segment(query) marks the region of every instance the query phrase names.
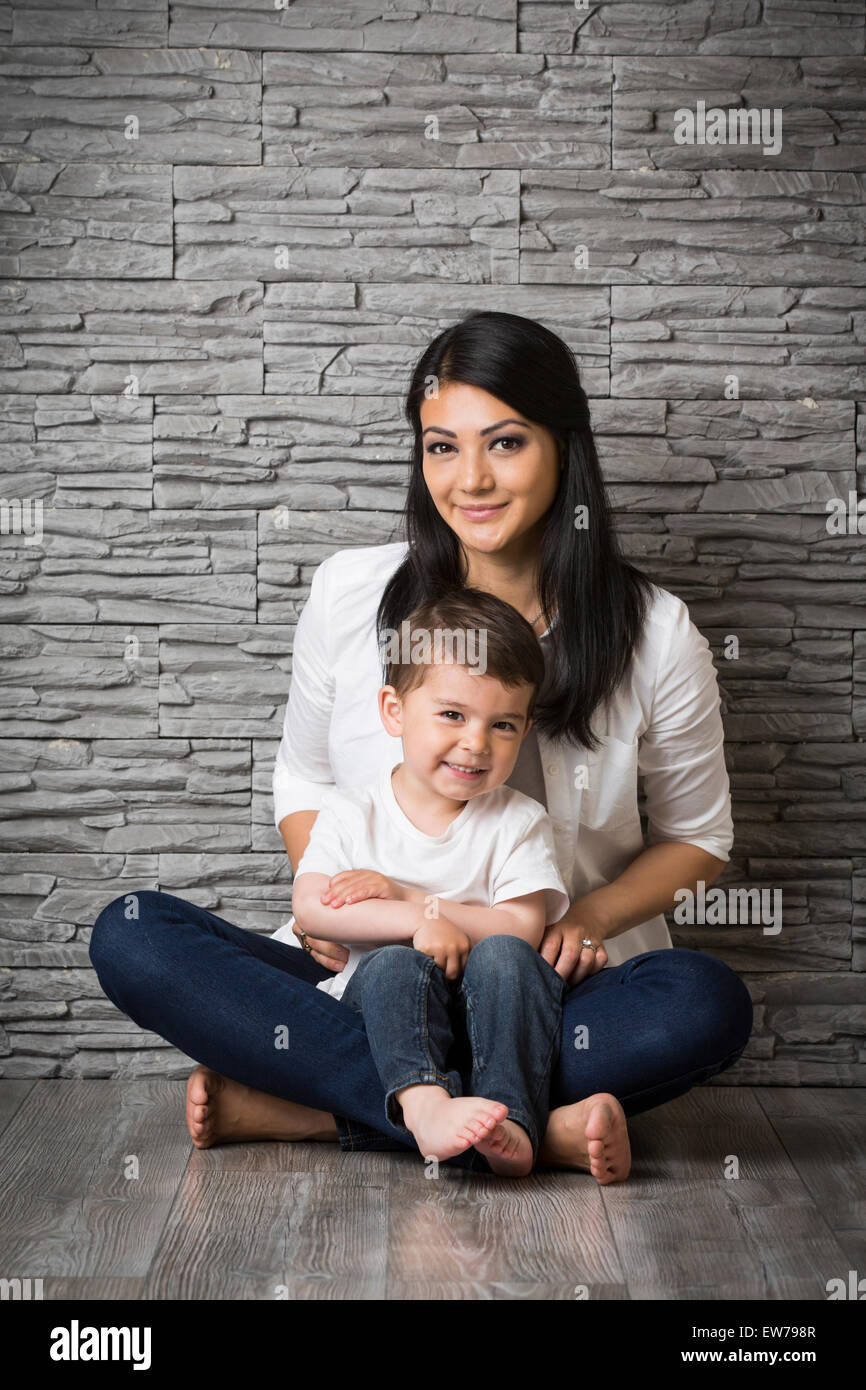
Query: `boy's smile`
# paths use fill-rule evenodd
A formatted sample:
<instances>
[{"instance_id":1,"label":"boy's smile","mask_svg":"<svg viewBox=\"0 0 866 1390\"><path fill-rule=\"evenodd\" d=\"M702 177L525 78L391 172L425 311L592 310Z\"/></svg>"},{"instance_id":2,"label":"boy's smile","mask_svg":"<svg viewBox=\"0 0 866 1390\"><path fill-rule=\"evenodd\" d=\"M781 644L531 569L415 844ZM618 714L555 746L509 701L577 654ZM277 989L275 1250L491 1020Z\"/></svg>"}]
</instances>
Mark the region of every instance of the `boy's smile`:
<instances>
[{"instance_id":1,"label":"boy's smile","mask_svg":"<svg viewBox=\"0 0 866 1390\"><path fill-rule=\"evenodd\" d=\"M496 678L447 660L426 665L423 682L401 700L390 685L380 690L380 715L389 734L402 739L404 760L394 778L407 804L404 808L416 824L450 822L472 796L504 784L515 766L523 738L532 723L526 716L531 690L529 683L509 688Z\"/></svg>"},{"instance_id":2,"label":"boy's smile","mask_svg":"<svg viewBox=\"0 0 866 1390\"><path fill-rule=\"evenodd\" d=\"M470 783L481 776L487 769L476 766L459 765L443 759L443 764L448 770L452 772L459 778L464 779Z\"/></svg>"}]
</instances>

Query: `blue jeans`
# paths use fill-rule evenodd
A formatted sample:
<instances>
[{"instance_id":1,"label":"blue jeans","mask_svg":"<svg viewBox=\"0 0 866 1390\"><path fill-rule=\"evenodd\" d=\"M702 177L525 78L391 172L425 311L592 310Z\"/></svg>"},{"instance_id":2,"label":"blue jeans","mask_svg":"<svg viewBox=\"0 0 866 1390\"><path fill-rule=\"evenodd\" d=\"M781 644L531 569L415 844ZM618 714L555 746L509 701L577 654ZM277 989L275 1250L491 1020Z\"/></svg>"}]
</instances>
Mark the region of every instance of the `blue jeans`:
<instances>
[{"instance_id":1,"label":"blue jeans","mask_svg":"<svg viewBox=\"0 0 866 1390\"><path fill-rule=\"evenodd\" d=\"M189 1057L242 1084L334 1115L342 1149L418 1150L384 1115L385 1094L360 1015L313 985L332 974L300 949L235 926L195 905L167 893L143 890L113 900L99 915L91 932L90 957L103 990L116 1007L145 1029L157 1033ZM567 992L563 1009L561 1046L551 1074L550 1107L566 1105L603 1090L616 1095L628 1116L659 1105L732 1065L744 1050L752 1028L752 1007L748 989L736 973L716 958L693 950L668 948L647 952L602 970ZM446 1161L454 1166L491 1171L483 1156L474 1150ZM137 917L127 909L127 899L135 899ZM288 1030L288 1047L276 1046Z\"/></svg>"},{"instance_id":2,"label":"blue jeans","mask_svg":"<svg viewBox=\"0 0 866 1390\"><path fill-rule=\"evenodd\" d=\"M341 1002L361 1014L376 1068L385 1092L385 1119L408 1135L395 1093L412 1084L437 1084L452 1096L482 1096L508 1106L509 1117L528 1131L534 1158L547 1126L551 1067L559 1049L564 981L530 944L514 935L490 935L472 947L461 982L450 982L431 957L404 945L387 945L365 953L346 985Z\"/></svg>"}]
</instances>

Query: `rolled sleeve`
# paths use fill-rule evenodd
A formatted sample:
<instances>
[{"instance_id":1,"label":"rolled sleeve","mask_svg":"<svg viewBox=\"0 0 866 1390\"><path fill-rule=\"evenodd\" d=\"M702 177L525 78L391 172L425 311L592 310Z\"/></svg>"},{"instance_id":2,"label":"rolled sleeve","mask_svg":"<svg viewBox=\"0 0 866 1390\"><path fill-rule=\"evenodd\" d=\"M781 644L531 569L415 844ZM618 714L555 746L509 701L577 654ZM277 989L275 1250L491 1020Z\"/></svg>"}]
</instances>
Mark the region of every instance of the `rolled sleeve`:
<instances>
[{"instance_id":1,"label":"rolled sleeve","mask_svg":"<svg viewBox=\"0 0 866 1390\"><path fill-rule=\"evenodd\" d=\"M329 755L328 738L334 695L334 686L328 636L331 625L328 563L327 558L317 568L313 576L309 596L299 616L293 641L291 678L283 725L283 730L274 765L272 781L275 824L277 828L284 817L297 811L322 809L327 793L334 785Z\"/></svg>"},{"instance_id":2,"label":"rolled sleeve","mask_svg":"<svg viewBox=\"0 0 866 1390\"><path fill-rule=\"evenodd\" d=\"M694 844L727 863L734 839L729 780L724 757L724 737L717 677L709 644L689 618L687 606L677 598L672 623L666 633L655 685L651 721L639 743L638 767L644 778L650 844L671 841Z\"/></svg>"}]
</instances>

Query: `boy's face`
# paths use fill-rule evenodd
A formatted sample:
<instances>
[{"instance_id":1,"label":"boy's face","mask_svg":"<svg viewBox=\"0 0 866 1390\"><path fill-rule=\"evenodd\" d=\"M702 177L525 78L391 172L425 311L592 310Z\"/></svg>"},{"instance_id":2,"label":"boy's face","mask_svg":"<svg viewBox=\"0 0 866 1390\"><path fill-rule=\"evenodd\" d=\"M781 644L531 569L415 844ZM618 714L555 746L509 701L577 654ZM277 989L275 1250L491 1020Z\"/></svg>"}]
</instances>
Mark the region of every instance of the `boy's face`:
<instances>
[{"instance_id":1,"label":"boy's face","mask_svg":"<svg viewBox=\"0 0 866 1390\"><path fill-rule=\"evenodd\" d=\"M447 661L426 666L423 682L401 700L390 685L379 691L380 715L389 734L402 738L404 760L416 776L444 796L463 801L504 783L514 768L523 738L531 725L526 715L532 688L527 684L508 688L493 676L473 673L465 667Z\"/></svg>"}]
</instances>

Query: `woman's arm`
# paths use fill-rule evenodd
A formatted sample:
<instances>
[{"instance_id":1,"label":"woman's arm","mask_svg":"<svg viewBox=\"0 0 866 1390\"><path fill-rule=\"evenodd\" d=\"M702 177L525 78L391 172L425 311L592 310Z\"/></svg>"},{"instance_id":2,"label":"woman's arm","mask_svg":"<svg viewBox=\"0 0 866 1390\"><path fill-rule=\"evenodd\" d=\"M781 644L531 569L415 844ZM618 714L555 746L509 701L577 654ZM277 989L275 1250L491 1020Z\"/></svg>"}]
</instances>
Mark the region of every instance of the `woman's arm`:
<instances>
[{"instance_id":1,"label":"woman's arm","mask_svg":"<svg viewBox=\"0 0 866 1390\"><path fill-rule=\"evenodd\" d=\"M598 945L675 906L675 894L686 886L695 892L699 879L709 886L722 871L726 863L693 844L668 842L656 844L643 851L615 880L575 901L560 920L546 930L540 953L572 986L605 965L607 957L603 950L582 952L581 941L587 937Z\"/></svg>"},{"instance_id":2,"label":"woman's arm","mask_svg":"<svg viewBox=\"0 0 866 1390\"><path fill-rule=\"evenodd\" d=\"M313 825L319 812L303 810L286 815L279 823L279 828L294 875L309 841ZM307 936L313 958L321 965L336 972L342 970L348 960L348 949L333 940ZM296 891L293 887L293 899L294 933L297 937L303 929L297 920L295 909L297 905Z\"/></svg>"},{"instance_id":3,"label":"woman's arm","mask_svg":"<svg viewBox=\"0 0 866 1390\"><path fill-rule=\"evenodd\" d=\"M298 866L309 841L311 831L319 812L302 810L287 815L279 822L279 828L292 868L293 876L297 871Z\"/></svg>"},{"instance_id":4,"label":"woman's arm","mask_svg":"<svg viewBox=\"0 0 866 1390\"><path fill-rule=\"evenodd\" d=\"M668 619L655 636L657 659L650 720L639 743L638 767L644 778L649 845L615 880L573 902L562 920L546 931L540 952L572 986L602 967L608 959L601 943L675 906L675 892L687 888L694 892L699 879L711 884L725 868L733 840L729 781L724 756L724 739L717 675L707 639L692 625L685 603L668 595ZM580 949L583 936L602 947L596 952Z\"/></svg>"},{"instance_id":5,"label":"woman's arm","mask_svg":"<svg viewBox=\"0 0 866 1390\"><path fill-rule=\"evenodd\" d=\"M314 822L334 781L329 756L328 738L334 695L332 637L336 601L333 592L333 555L320 562L312 577L309 595L300 612L293 639L291 680L283 720L283 729L274 764L272 779L274 821L281 834L294 874L306 848ZM338 972L348 960L348 952L338 944L309 940L313 956L321 965Z\"/></svg>"},{"instance_id":6,"label":"woman's arm","mask_svg":"<svg viewBox=\"0 0 866 1390\"><path fill-rule=\"evenodd\" d=\"M284 818L296 813L311 813L321 808L334 781L330 760L328 738L335 693L333 673L334 654L331 648L336 603L332 585L334 555L319 563L312 577L309 594L298 617L292 644L292 670L282 727L282 736L276 752L272 775L274 824L281 829Z\"/></svg>"}]
</instances>

